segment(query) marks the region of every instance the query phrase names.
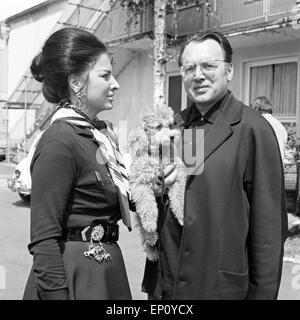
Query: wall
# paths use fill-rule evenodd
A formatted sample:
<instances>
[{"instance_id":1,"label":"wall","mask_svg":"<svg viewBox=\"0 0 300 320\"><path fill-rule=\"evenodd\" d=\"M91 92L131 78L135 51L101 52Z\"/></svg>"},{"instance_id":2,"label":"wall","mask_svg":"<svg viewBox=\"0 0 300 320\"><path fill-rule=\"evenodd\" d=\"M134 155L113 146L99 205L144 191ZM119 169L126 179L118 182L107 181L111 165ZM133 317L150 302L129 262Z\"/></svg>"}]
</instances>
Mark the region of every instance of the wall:
<instances>
[{"instance_id":1,"label":"wall","mask_svg":"<svg viewBox=\"0 0 300 320\"><path fill-rule=\"evenodd\" d=\"M21 139L26 135L24 134L25 130L25 116L24 118L25 111L20 109L19 110L15 109L9 109L9 125L10 139L15 140L19 140ZM27 130L33 125L35 118L35 116L36 110L27 110L26 117L26 126Z\"/></svg>"},{"instance_id":2,"label":"wall","mask_svg":"<svg viewBox=\"0 0 300 320\"><path fill-rule=\"evenodd\" d=\"M8 49L7 44L8 46L8 41L9 31L4 24L0 24L0 100L6 100L7 92L7 84L8 64Z\"/></svg>"},{"instance_id":3,"label":"wall","mask_svg":"<svg viewBox=\"0 0 300 320\"><path fill-rule=\"evenodd\" d=\"M7 121L6 110L5 111L6 106L5 102L7 98L7 90L8 60L8 51L7 47L8 43L9 30L5 24L0 23L0 144L2 145L4 144L3 139L5 138Z\"/></svg>"},{"instance_id":4,"label":"wall","mask_svg":"<svg viewBox=\"0 0 300 320\"><path fill-rule=\"evenodd\" d=\"M8 43L8 61L7 65L8 73L6 77L7 89L7 100L9 98L19 82L21 78L29 67L33 58L40 50L45 40L49 35L59 18L65 6L66 0L50 2L45 5L38 6L34 9L19 14L6 20L6 21L10 28L10 31ZM24 109L10 109L8 117L8 130L11 141L17 141L24 137L24 130L25 114ZM28 110L27 113L26 126L28 129L33 125L35 118L36 110Z\"/></svg>"},{"instance_id":5,"label":"wall","mask_svg":"<svg viewBox=\"0 0 300 320\"><path fill-rule=\"evenodd\" d=\"M28 68L33 58L39 51L46 38L47 38L61 14L63 8L66 1L62 0L62 1L53 3L45 6L36 12L30 13L15 20L8 21L11 29L8 46L8 95L10 95L15 88L21 77Z\"/></svg>"},{"instance_id":6,"label":"wall","mask_svg":"<svg viewBox=\"0 0 300 320\"><path fill-rule=\"evenodd\" d=\"M117 80L120 85L120 89L117 91L113 109L109 111L106 111L100 114L100 118L112 121L115 126L118 126L118 122L124 120L128 120L128 130L130 130L138 124L140 114L144 106L150 105L152 103L153 89L153 66L152 59L149 57L150 53L146 51L140 51L142 52L137 52L135 57L117 77Z\"/></svg>"},{"instance_id":7,"label":"wall","mask_svg":"<svg viewBox=\"0 0 300 320\"><path fill-rule=\"evenodd\" d=\"M245 99L245 63L252 61L256 61L260 59L265 59L280 58L285 57L298 56L298 64L300 64L300 39L296 39L294 40L262 45L260 46L254 46L243 48L234 48L233 61L235 70L233 79L232 84L233 91L237 98L244 101ZM300 89L298 92L298 110L300 107ZM300 75L298 71L298 80ZM300 80L298 84L298 88L300 85Z\"/></svg>"}]
</instances>

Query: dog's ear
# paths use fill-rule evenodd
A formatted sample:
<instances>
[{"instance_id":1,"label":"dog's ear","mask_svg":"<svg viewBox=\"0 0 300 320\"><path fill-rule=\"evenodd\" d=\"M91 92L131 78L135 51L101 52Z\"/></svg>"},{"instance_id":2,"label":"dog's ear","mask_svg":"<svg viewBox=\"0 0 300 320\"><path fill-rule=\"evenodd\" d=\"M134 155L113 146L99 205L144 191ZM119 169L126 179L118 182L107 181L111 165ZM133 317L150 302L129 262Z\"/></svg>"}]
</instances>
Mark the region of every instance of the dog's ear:
<instances>
[{"instance_id":1,"label":"dog's ear","mask_svg":"<svg viewBox=\"0 0 300 320\"><path fill-rule=\"evenodd\" d=\"M182 138L183 130L181 130L181 128L176 127L173 129L172 130L174 138L174 142L176 146L178 146Z\"/></svg>"},{"instance_id":2,"label":"dog's ear","mask_svg":"<svg viewBox=\"0 0 300 320\"><path fill-rule=\"evenodd\" d=\"M131 155L138 157L140 156L147 150L148 146L148 139L147 135L144 130L140 128L136 128L136 129L131 130L129 134L129 147Z\"/></svg>"}]
</instances>

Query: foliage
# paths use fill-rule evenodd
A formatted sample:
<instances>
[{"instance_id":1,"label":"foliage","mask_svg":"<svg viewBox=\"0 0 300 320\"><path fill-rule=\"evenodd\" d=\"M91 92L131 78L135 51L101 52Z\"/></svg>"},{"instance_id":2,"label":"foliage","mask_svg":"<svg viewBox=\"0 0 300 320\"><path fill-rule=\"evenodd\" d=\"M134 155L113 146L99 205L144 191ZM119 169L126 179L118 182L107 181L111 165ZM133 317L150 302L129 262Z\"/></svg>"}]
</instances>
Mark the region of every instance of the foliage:
<instances>
[{"instance_id":1,"label":"foliage","mask_svg":"<svg viewBox=\"0 0 300 320\"><path fill-rule=\"evenodd\" d=\"M298 237L294 237L292 238L288 238L285 243L284 248L284 256L289 258L300 259L300 238Z\"/></svg>"},{"instance_id":2,"label":"foliage","mask_svg":"<svg viewBox=\"0 0 300 320\"><path fill-rule=\"evenodd\" d=\"M154 0L121 0L121 6L125 8L126 7L130 12L134 14L138 14L142 12L148 7L154 8ZM203 1L198 0L194 1L184 0L167 0L167 10L173 10L176 5L179 6L185 6L190 2L195 2L196 5L201 6L203 5Z\"/></svg>"},{"instance_id":3,"label":"foliage","mask_svg":"<svg viewBox=\"0 0 300 320\"><path fill-rule=\"evenodd\" d=\"M132 23L137 25L139 15L145 12L146 9L150 7L153 11L154 7L154 0L120 0L120 3L123 8L127 10L128 16L128 20L126 24L127 30L129 30ZM178 7L182 6L184 7L188 5L195 5L195 10L199 12L206 2L207 12L207 16L214 16L212 5L210 0L202 1L204 0L166 0L166 5L167 13L173 13L173 19L174 29L177 30L177 25ZM176 33L175 36L176 38Z\"/></svg>"},{"instance_id":4,"label":"foliage","mask_svg":"<svg viewBox=\"0 0 300 320\"><path fill-rule=\"evenodd\" d=\"M297 220L294 216L293 218L294 222L290 224L289 222L289 226L288 235L284 248L284 256L289 258L293 258L300 259L300 221L298 217Z\"/></svg>"},{"instance_id":5,"label":"foliage","mask_svg":"<svg viewBox=\"0 0 300 320\"><path fill-rule=\"evenodd\" d=\"M144 12L145 9L150 6L153 7L154 0L143 0L145 1L139 0L121 0L121 5L122 7L127 9L132 15L136 16Z\"/></svg>"},{"instance_id":6,"label":"foliage","mask_svg":"<svg viewBox=\"0 0 300 320\"><path fill-rule=\"evenodd\" d=\"M132 12L140 13L141 12L147 7L149 6L153 8L154 6L154 0L120 0L121 2L121 6L126 8ZM198 7L198 11L204 4L204 0L167 0L166 2L168 10L172 10L176 5L179 6L186 6L189 4L195 4L197 10ZM207 1L207 6L209 10L211 7L210 3L211 2Z\"/></svg>"},{"instance_id":7,"label":"foliage","mask_svg":"<svg viewBox=\"0 0 300 320\"><path fill-rule=\"evenodd\" d=\"M287 126L286 127L288 134L288 138L286 147L284 153L284 158L283 163L285 172L288 172L290 168L294 167L296 164L297 159L298 161L298 154L296 144L296 127L294 123L292 123Z\"/></svg>"},{"instance_id":8,"label":"foliage","mask_svg":"<svg viewBox=\"0 0 300 320\"><path fill-rule=\"evenodd\" d=\"M150 6L152 8L153 8L154 0L143 0L145 1L139 0L120 0L122 8L127 10L128 18L126 23L126 27L129 31L132 24L136 25L138 23L138 19L139 15L145 12L146 8Z\"/></svg>"}]
</instances>

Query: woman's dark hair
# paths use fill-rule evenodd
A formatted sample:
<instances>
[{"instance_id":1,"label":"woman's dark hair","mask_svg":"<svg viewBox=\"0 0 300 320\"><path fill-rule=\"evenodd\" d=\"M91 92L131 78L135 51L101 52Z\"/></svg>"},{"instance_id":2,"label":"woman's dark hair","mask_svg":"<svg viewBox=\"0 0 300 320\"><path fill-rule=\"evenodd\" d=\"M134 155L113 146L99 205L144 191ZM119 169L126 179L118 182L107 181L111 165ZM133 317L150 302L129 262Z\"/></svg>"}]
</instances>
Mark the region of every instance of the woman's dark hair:
<instances>
[{"instance_id":1,"label":"woman's dark hair","mask_svg":"<svg viewBox=\"0 0 300 320\"><path fill-rule=\"evenodd\" d=\"M207 32L200 34L193 35L191 38L189 38L181 49L181 52L179 57L178 64L181 68L182 63L181 59L184 50L190 42L202 42L210 39L215 41L218 42L223 51L224 55L224 61L231 63L232 61L232 55L233 53L232 48L228 40L222 33L215 31L207 31Z\"/></svg>"},{"instance_id":2,"label":"woman's dark hair","mask_svg":"<svg viewBox=\"0 0 300 320\"><path fill-rule=\"evenodd\" d=\"M34 78L38 81L43 83L42 92L47 101L51 103L57 103L69 99L68 88L68 77L71 75L80 75L82 74L91 68L91 64L94 63L101 54L106 52L107 48L96 36L89 32L78 28L65 28L57 31L50 36L46 41L41 52L33 60L31 66L31 71Z\"/></svg>"}]
</instances>

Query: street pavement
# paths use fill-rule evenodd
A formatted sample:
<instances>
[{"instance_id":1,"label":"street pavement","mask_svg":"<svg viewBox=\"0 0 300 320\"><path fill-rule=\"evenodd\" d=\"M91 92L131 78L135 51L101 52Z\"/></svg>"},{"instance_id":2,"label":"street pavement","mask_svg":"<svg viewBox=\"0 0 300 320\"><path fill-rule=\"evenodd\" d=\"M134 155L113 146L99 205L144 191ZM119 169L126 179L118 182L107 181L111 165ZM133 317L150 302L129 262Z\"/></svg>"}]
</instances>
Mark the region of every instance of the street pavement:
<instances>
[{"instance_id":1,"label":"street pavement","mask_svg":"<svg viewBox=\"0 0 300 320\"><path fill-rule=\"evenodd\" d=\"M17 194L7 189L6 182L7 177L11 176L15 166L7 165L0 163L0 261L0 300L16 300L21 299L26 282L32 263L32 257L28 254L27 245L29 241L30 215L30 210L29 205L21 200ZM145 259L145 255L141 247L139 234L135 228L130 233L120 222L120 237L119 244L122 250L124 258L132 293L133 299L146 300L146 295L142 293L140 289L143 273ZM283 266L282 280L279 292L279 300L300 300L300 263L293 263L286 261Z\"/></svg>"},{"instance_id":2,"label":"street pavement","mask_svg":"<svg viewBox=\"0 0 300 320\"><path fill-rule=\"evenodd\" d=\"M298 263L293 263L286 261L283 265L282 279L278 297L279 300L300 300L300 262Z\"/></svg>"}]
</instances>

